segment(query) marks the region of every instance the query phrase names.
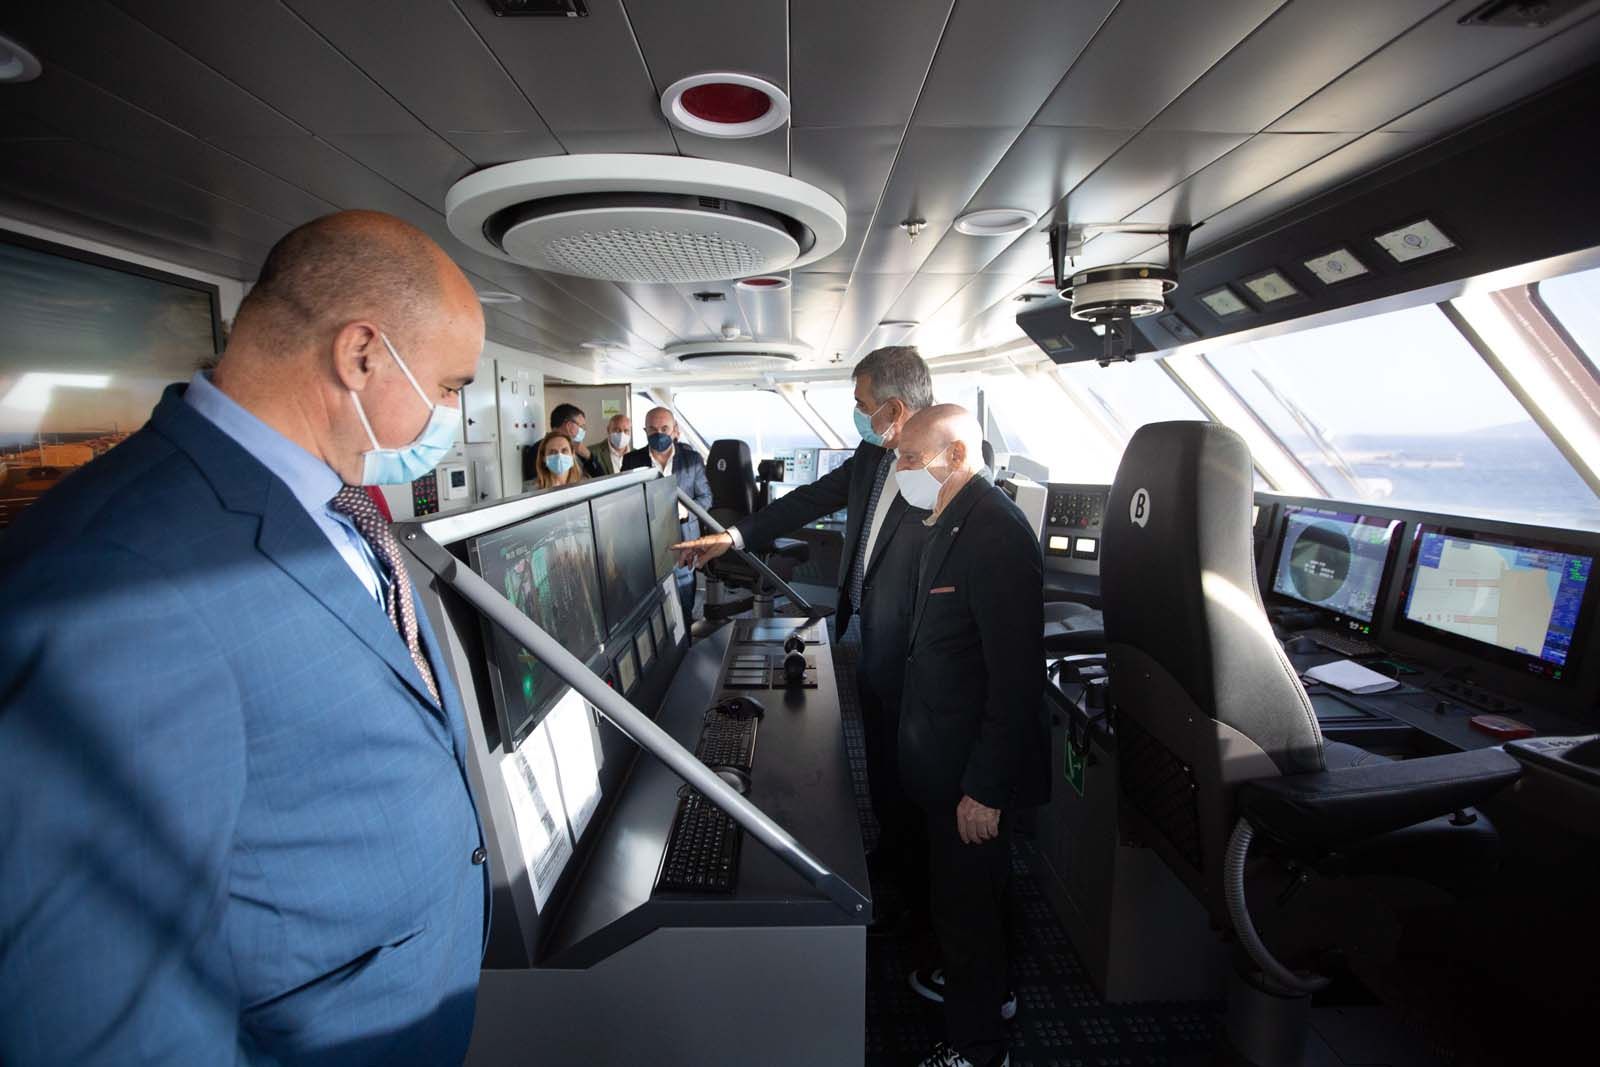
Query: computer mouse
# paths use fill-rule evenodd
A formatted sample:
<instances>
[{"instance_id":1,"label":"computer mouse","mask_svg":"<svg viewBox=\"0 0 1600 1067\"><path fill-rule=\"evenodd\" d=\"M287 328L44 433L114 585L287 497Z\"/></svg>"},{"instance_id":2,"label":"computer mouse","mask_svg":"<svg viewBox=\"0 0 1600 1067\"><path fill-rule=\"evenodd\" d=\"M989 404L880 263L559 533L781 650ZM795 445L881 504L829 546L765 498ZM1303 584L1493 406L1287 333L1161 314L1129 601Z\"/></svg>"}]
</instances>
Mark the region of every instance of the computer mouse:
<instances>
[{"instance_id":1,"label":"computer mouse","mask_svg":"<svg viewBox=\"0 0 1600 1067\"><path fill-rule=\"evenodd\" d=\"M722 701L716 706L718 710L727 715L743 718L754 717L762 717L765 712L764 706L758 701L752 698L743 696L736 696Z\"/></svg>"},{"instance_id":2,"label":"computer mouse","mask_svg":"<svg viewBox=\"0 0 1600 1067\"><path fill-rule=\"evenodd\" d=\"M719 778L732 789L742 795L747 794L750 786L748 777L737 769L728 767L718 767L713 770Z\"/></svg>"}]
</instances>

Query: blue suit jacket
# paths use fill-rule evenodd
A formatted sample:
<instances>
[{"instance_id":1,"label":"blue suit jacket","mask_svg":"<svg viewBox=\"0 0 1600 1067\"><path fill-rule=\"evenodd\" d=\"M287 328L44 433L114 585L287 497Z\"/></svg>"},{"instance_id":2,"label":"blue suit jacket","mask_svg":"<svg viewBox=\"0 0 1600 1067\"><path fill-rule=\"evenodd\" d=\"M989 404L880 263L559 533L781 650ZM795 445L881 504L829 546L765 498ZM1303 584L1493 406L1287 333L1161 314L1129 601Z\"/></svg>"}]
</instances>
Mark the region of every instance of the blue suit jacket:
<instances>
[{"instance_id":1,"label":"blue suit jacket","mask_svg":"<svg viewBox=\"0 0 1600 1067\"><path fill-rule=\"evenodd\" d=\"M389 619L278 478L185 403L180 385L169 389L147 426L48 494L0 539L0 1056L4 1064L459 1063L468 1045L484 931L488 869L471 861L482 840L462 761L466 743L460 702L423 611L417 612L445 705L435 708Z\"/></svg>"}]
</instances>

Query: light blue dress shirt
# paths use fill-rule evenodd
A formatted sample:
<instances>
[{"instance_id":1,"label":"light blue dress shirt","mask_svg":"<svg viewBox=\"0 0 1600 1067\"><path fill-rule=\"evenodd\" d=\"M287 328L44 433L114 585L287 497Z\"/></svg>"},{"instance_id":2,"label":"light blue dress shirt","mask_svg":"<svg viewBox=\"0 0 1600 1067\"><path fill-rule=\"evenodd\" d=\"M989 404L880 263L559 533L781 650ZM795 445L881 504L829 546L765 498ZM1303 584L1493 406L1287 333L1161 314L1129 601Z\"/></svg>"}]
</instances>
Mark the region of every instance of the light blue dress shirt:
<instances>
[{"instance_id":1,"label":"light blue dress shirt","mask_svg":"<svg viewBox=\"0 0 1600 1067\"><path fill-rule=\"evenodd\" d=\"M215 387L204 370L195 374L183 396L187 403L285 483L288 489L374 598L382 605L387 579L371 548L349 519L328 505L343 486L341 477L325 463L279 433Z\"/></svg>"}]
</instances>

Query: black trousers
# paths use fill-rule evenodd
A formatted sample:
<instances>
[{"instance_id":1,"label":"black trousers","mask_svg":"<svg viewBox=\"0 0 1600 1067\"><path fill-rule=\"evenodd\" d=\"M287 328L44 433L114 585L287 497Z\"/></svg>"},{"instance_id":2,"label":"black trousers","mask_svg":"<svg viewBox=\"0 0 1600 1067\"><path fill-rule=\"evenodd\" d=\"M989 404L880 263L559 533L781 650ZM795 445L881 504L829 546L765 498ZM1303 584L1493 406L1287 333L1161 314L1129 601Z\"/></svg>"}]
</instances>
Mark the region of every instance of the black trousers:
<instances>
[{"instance_id":1,"label":"black trousers","mask_svg":"<svg viewBox=\"0 0 1600 1067\"><path fill-rule=\"evenodd\" d=\"M945 811L925 813L929 849L932 920L942 956L946 984L944 1010L948 1043L974 1063L983 1064L1007 1048L1006 1028L999 1011L1010 987L1007 959L1010 816L1002 815L998 837L981 844L963 844L957 830L955 803Z\"/></svg>"},{"instance_id":2,"label":"black trousers","mask_svg":"<svg viewBox=\"0 0 1600 1067\"><path fill-rule=\"evenodd\" d=\"M902 892L907 910L915 917L924 918L929 914L928 889L928 847L922 812L905 793L898 770L899 691L895 691L886 698L876 690L864 672L857 671L857 689L863 720L863 734L870 800L880 828L877 852Z\"/></svg>"}]
</instances>

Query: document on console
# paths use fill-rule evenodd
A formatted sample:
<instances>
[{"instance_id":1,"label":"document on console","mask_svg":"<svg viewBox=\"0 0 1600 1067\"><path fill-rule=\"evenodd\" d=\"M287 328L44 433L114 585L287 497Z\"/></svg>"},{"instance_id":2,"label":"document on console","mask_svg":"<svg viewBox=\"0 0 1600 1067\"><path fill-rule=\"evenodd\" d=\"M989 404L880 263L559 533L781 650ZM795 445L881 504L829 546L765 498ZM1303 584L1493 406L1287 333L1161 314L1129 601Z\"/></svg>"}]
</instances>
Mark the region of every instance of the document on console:
<instances>
[{"instance_id":1,"label":"document on console","mask_svg":"<svg viewBox=\"0 0 1600 1067\"><path fill-rule=\"evenodd\" d=\"M536 909L542 911L573 852L568 821L557 776L547 725L542 722L513 752L501 759L501 772L509 795L522 856L534 893Z\"/></svg>"}]
</instances>

